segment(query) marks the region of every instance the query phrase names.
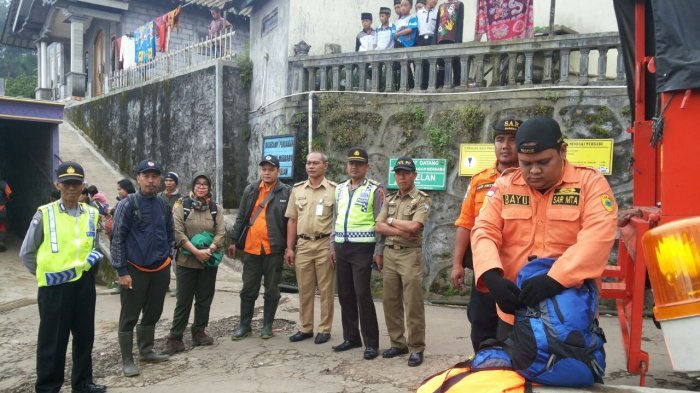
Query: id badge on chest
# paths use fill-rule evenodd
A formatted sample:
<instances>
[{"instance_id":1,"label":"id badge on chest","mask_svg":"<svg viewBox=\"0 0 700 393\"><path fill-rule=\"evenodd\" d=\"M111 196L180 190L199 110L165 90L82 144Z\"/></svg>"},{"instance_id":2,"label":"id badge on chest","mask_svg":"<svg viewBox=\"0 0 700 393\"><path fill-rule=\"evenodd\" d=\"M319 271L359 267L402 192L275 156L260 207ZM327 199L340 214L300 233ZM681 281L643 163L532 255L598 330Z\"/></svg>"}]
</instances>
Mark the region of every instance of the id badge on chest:
<instances>
[{"instance_id":1,"label":"id badge on chest","mask_svg":"<svg viewBox=\"0 0 700 393\"><path fill-rule=\"evenodd\" d=\"M322 216L323 214L323 207L324 207L323 203L323 199L321 199L320 201L319 199L317 206L316 205L315 215L318 216Z\"/></svg>"}]
</instances>

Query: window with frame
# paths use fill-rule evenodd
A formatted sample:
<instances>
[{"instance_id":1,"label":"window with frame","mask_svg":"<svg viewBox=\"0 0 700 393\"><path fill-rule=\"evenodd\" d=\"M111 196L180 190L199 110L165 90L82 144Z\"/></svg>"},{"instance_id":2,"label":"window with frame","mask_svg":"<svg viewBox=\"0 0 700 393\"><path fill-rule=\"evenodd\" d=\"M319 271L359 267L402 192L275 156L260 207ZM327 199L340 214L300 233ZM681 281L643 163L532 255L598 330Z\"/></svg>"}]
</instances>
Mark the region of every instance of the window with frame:
<instances>
[{"instance_id":1,"label":"window with frame","mask_svg":"<svg viewBox=\"0 0 700 393\"><path fill-rule=\"evenodd\" d=\"M264 36L276 28L278 24L278 8L276 8L262 19L261 36Z\"/></svg>"}]
</instances>

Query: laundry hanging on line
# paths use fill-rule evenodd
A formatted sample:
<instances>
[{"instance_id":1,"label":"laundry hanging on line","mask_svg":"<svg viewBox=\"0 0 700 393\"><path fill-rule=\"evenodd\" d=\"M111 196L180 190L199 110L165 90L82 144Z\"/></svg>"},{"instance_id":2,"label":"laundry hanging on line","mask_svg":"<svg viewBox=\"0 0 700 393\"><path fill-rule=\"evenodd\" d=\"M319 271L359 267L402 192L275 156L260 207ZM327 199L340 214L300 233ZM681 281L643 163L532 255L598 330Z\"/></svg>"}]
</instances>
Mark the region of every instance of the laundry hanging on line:
<instances>
[{"instance_id":1,"label":"laundry hanging on line","mask_svg":"<svg viewBox=\"0 0 700 393\"><path fill-rule=\"evenodd\" d=\"M488 41L499 41L503 40L531 38L534 36L534 22L533 17L534 13L533 4L533 0L479 0L477 7L477 16L475 36L475 40L479 42L485 33Z\"/></svg>"}]
</instances>

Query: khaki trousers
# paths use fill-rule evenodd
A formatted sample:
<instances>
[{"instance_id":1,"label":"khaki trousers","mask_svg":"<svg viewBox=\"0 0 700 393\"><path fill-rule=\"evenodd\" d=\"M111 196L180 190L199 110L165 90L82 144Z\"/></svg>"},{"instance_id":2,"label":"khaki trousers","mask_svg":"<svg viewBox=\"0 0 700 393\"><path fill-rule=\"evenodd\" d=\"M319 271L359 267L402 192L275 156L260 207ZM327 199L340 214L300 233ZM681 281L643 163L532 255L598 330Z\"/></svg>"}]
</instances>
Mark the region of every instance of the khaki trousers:
<instances>
[{"instance_id":1,"label":"khaki trousers","mask_svg":"<svg viewBox=\"0 0 700 393\"><path fill-rule=\"evenodd\" d=\"M299 291L300 311L299 331L311 334L314 330L314 303L317 286L320 293L320 321L317 332L324 333L330 333L332 325L334 309L335 269L329 259L329 238L314 240L299 239L295 260L295 271Z\"/></svg>"},{"instance_id":2,"label":"khaki trousers","mask_svg":"<svg viewBox=\"0 0 700 393\"><path fill-rule=\"evenodd\" d=\"M384 250L384 257L382 274L383 278L383 305L386 325L391 341L391 346L402 349L407 347L412 352L422 352L425 348L425 317L422 287L422 282L424 275L422 248L411 248L396 250L388 246ZM407 330L407 339L403 334Z\"/></svg>"}]
</instances>

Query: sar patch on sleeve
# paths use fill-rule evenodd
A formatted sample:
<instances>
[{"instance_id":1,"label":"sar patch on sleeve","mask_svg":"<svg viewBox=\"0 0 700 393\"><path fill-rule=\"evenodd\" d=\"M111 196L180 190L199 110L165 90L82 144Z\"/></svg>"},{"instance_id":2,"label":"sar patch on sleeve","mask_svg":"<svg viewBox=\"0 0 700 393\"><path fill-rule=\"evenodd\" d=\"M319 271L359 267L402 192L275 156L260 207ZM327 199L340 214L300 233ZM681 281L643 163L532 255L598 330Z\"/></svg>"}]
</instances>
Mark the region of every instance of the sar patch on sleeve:
<instances>
[{"instance_id":1,"label":"sar patch on sleeve","mask_svg":"<svg viewBox=\"0 0 700 393\"><path fill-rule=\"evenodd\" d=\"M614 203L610 197L606 194L602 196L601 197L601 201L603 206L608 212L612 212L614 208Z\"/></svg>"}]
</instances>

